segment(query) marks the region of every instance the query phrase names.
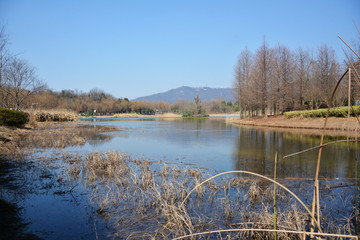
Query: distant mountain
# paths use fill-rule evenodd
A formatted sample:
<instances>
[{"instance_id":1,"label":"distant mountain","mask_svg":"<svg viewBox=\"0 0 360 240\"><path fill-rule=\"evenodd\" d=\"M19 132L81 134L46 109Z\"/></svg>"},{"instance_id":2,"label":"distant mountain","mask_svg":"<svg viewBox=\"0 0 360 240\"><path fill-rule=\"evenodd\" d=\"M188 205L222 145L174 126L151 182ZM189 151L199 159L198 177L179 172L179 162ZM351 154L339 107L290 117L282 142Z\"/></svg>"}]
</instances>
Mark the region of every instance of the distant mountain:
<instances>
[{"instance_id":1,"label":"distant mountain","mask_svg":"<svg viewBox=\"0 0 360 240\"><path fill-rule=\"evenodd\" d=\"M151 102L158 101L163 101L172 104L179 100L189 101L193 101L198 94L202 101L207 100L219 99L227 101L231 101L234 102L235 100L233 96L233 90L230 88L218 88L202 87L196 88L184 86L164 92L137 98L133 100L140 101L147 101Z\"/></svg>"}]
</instances>

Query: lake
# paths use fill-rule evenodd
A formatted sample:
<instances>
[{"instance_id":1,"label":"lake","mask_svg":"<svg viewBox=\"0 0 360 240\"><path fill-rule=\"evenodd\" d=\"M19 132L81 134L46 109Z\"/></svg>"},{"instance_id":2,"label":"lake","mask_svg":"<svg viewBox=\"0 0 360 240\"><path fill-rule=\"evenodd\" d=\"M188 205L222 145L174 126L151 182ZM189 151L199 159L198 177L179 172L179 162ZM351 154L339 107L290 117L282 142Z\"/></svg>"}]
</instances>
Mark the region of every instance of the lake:
<instances>
[{"instance_id":1,"label":"lake","mask_svg":"<svg viewBox=\"0 0 360 240\"><path fill-rule=\"evenodd\" d=\"M311 205L312 181L301 181L314 178L318 151L314 150L284 159L282 157L320 144L320 136L270 130L241 127L226 123L225 119L218 118L192 119L175 118L171 119L90 119L67 127L71 130L77 128L96 129L100 126L110 127L115 130L110 132L93 131L86 135L86 144L56 148L44 147L38 137L31 140L34 145L24 150L30 153L21 161L1 161L0 187L1 205L11 203L13 208L20 213L21 220L17 220L18 232L22 229L43 239L108 239L130 236L135 240L146 234L154 235L154 229L159 229L170 238L186 233L187 229L182 232L165 232L166 218L159 209L167 209L160 204L171 201L176 207L193 186L206 177L223 171L238 170L246 170L269 176L273 175L275 153L278 153L277 177L298 194L307 205ZM226 228L230 222L262 221L264 214L272 214L263 207L265 203L272 207L272 185L253 179L249 181L245 178L236 184L232 179L220 179L192 195L187 210L193 224L203 226L199 229ZM337 232L347 223L346 219L353 215L355 161L358 150L356 143L347 144L343 142L324 147L322 157L320 176L321 192L321 204L330 224L324 226L337 226L329 231ZM108 175L102 171L107 165L105 156L94 152L116 151L128 154L127 160L120 162L124 167L117 167L117 161L112 165L116 174ZM278 207L285 211L284 216L291 216L294 199L280 192ZM308 221L307 215L296 210L296 214L303 217L287 227L304 229ZM61 137L61 127L50 127L58 130L57 135L47 129L36 134L48 134L44 139L50 142ZM327 137L325 142L343 140L343 137ZM258 195L254 197L249 196L252 186L256 189ZM92 160L101 160L93 166L86 166ZM8 233L5 224L0 232ZM210 222L215 226L208 226L203 222ZM126 168L130 169L128 173L121 172ZM146 181L151 183L144 187ZM176 223L172 226L183 226Z\"/></svg>"},{"instance_id":2,"label":"lake","mask_svg":"<svg viewBox=\"0 0 360 240\"><path fill-rule=\"evenodd\" d=\"M275 153L278 153L278 177L314 178L315 173L318 150L313 150L303 154L284 159L283 156L303 150L320 144L320 136L316 135L312 136L271 130L263 130L241 127L226 123L224 119L211 119L167 119L163 120L149 119L107 119L94 119L85 123L92 125L100 125L116 127L119 131L112 134L106 141L100 140L90 142L81 147L71 149L71 150L92 151L115 150L133 155L141 155L152 160L178 164L193 164L197 167L217 171L245 170L267 175L273 175ZM354 165L357 147L355 143L338 143L324 147L322 154L320 177L333 178L354 178ZM327 137L324 142L347 139L342 137Z\"/></svg>"}]
</instances>

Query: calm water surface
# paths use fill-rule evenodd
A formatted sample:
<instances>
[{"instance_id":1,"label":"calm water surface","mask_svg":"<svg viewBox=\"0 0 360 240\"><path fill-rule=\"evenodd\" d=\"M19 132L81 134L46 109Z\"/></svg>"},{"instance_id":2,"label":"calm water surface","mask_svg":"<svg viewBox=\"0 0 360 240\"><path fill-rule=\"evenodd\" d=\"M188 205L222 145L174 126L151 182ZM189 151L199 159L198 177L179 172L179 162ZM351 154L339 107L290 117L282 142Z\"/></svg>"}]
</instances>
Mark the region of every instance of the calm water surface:
<instances>
[{"instance_id":1,"label":"calm water surface","mask_svg":"<svg viewBox=\"0 0 360 240\"><path fill-rule=\"evenodd\" d=\"M154 119L130 120L122 120L92 120L91 125L103 125L116 127L120 131L111 134L111 138L95 140L81 147L72 148L72 150L92 151L97 150L115 150L128 153L135 157L141 155L152 160L180 164L193 164L197 167L218 171L235 170L245 170L267 175L272 175L275 152L279 154L278 176L285 177L314 178L318 151L314 150L294 157L283 159L283 156L315 146L320 144L320 136L312 136L269 130L261 130L250 128L245 128L225 123L225 119L176 119L158 120ZM354 178L354 166L357 149L356 144L340 143L324 147L320 176L331 178ZM340 138L328 137L325 142L344 139Z\"/></svg>"}]
</instances>

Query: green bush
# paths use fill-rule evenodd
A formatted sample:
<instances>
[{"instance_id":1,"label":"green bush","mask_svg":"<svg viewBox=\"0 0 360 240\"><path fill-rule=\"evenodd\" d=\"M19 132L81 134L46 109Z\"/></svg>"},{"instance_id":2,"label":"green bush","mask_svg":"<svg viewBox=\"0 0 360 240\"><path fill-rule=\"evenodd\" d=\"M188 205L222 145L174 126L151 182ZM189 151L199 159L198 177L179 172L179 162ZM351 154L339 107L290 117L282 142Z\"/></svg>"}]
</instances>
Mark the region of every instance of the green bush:
<instances>
[{"instance_id":1,"label":"green bush","mask_svg":"<svg viewBox=\"0 0 360 240\"><path fill-rule=\"evenodd\" d=\"M325 118L327 113L327 109L318 109L316 110L295 111L285 112L284 115L285 117L290 118L296 117L315 118ZM339 107L335 108L331 108L329 112L329 117L339 117L344 118L348 116L348 107ZM359 115L360 113L360 107L358 106L352 108L350 112L350 116L354 117L356 115L354 114Z\"/></svg>"},{"instance_id":2,"label":"green bush","mask_svg":"<svg viewBox=\"0 0 360 240\"><path fill-rule=\"evenodd\" d=\"M9 109L4 108L0 108L0 125L9 126L21 127L29 121L29 116L27 113L14 111Z\"/></svg>"},{"instance_id":3,"label":"green bush","mask_svg":"<svg viewBox=\"0 0 360 240\"><path fill-rule=\"evenodd\" d=\"M155 111L153 109L147 108L143 108L142 110L141 108L140 114L145 115L155 115Z\"/></svg>"}]
</instances>

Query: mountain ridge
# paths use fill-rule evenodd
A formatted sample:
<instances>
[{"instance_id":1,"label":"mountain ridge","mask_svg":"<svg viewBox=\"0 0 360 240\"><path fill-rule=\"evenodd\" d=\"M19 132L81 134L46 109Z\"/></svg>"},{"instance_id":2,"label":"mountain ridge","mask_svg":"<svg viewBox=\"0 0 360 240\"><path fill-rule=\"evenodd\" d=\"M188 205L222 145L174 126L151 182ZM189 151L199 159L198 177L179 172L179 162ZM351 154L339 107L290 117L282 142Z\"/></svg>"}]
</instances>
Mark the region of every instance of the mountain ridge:
<instances>
[{"instance_id":1,"label":"mountain ridge","mask_svg":"<svg viewBox=\"0 0 360 240\"><path fill-rule=\"evenodd\" d=\"M177 101L181 100L186 101L193 101L195 96L199 95L200 99L203 101L207 100L208 101L215 99L219 99L227 101L231 101L234 102L233 92L233 88L222 88L200 87L196 87L182 86L182 87L171 89L167 91L137 98L132 100L141 101L147 101L151 102L158 101L163 101L172 104Z\"/></svg>"}]
</instances>

